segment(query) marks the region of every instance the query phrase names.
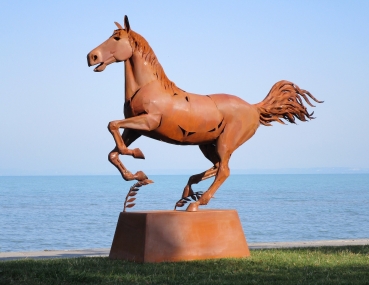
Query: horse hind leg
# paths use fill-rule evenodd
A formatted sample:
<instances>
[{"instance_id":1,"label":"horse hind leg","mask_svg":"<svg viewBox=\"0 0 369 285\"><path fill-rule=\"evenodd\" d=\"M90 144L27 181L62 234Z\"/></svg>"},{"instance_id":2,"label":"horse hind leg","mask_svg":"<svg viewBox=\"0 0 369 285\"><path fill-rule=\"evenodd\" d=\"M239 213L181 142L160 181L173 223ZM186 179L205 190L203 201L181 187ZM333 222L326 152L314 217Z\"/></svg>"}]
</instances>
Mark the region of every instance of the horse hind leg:
<instances>
[{"instance_id":1,"label":"horse hind leg","mask_svg":"<svg viewBox=\"0 0 369 285\"><path fill-rule=\"evenodd\" d=\"M253 136L256 130L255 124L251 120L251 123L247 125L240 129L239 125L243 126L239 122L234 121L225 125L224 131L217 140L216 147L216 152L219 157L219 164L218 171L214 180L214 181L207 191L203 194L199 200L190 204L187 209L187 211L197 211L199 205L207 205L209 201L222 184L228 178L230 174L230 170L228 165L231 156L234 151L241 145Z\"/></svg>"}]
</instances>

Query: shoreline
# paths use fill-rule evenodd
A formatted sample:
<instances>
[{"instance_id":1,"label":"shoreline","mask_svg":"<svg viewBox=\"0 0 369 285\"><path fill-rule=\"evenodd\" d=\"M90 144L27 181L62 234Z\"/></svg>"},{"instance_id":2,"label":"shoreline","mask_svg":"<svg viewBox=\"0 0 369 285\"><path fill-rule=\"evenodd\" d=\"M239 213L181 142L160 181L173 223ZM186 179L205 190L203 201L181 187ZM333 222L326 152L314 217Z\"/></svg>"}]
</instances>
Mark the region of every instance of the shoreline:
<instances>
[{"instance_id":1,"label":"shoreline","mask_svg":"<svg viewBox=\"0 0 369 285\"><path fill-rule=\"evenodd\" d=\"M98 249L64 250L55 250L39 251L17 252L0 252L0 261L18 260L25 259L42 259L65 258L90 257L108 257L111 248L96 248ZM293 248L310 247L333 247L346 246L369 245L369 239L345 239L343 240L332 240L310 241L286 242L275 242L253 243L248 243L250 250L259 249Z\"/></svg>"}]
</instances>

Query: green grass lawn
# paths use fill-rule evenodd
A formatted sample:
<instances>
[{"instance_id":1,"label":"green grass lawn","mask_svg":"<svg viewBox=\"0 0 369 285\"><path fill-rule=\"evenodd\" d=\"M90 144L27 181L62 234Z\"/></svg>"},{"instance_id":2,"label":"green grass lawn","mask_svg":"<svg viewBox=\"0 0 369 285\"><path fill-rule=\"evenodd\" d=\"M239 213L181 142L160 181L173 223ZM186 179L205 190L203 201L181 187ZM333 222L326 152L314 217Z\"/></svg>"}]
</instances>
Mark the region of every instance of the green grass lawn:
<instances>
[{"instance_id":1,"label":"green grass lawn","mask_svg":"<svg viewBox=\"0 0 369 285\"><path fill-rule=\"evenodd\" d=\"M243 259L223 259L202 261L150 264L141 264L116 260L112 261L107 258L81 258L7 261L0 262L0 284L141 284L369 284L369 246L350 246L346 247L332 247L264 250L252 250L252 257Z\"/></svg>"}]
</instances>

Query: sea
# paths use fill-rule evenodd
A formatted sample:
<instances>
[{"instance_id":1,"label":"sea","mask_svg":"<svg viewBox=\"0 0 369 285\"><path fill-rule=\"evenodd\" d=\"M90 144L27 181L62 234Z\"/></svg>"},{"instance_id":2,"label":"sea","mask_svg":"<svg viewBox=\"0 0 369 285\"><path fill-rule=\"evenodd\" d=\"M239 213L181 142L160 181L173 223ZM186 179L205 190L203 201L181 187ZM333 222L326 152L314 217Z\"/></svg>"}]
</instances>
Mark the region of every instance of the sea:
<instances>
[{"instance_id":1,"label":"sea","mask_svg":"<svg viewBox=\"0 0 369 285\"><path fill-rule=\"evenodd\" d=\"M207 206L202 209L237 209L248 242L266 242L358 239L369 238L369 174L304 174L250 175L231 175L216 193ZM123 209L124 201L128 191L134 182L126 182L119 176L0 176L0 252L73 249L110 248L119 214ZM141 187L136 196L136 205L126 211L159 210L173 210L175 204L180 198L189 175L154 175L149 177L155 182L152 184ZM194 191L205 191L212 182L210 179L193 186Z\"/></svg>"}]
</instances>

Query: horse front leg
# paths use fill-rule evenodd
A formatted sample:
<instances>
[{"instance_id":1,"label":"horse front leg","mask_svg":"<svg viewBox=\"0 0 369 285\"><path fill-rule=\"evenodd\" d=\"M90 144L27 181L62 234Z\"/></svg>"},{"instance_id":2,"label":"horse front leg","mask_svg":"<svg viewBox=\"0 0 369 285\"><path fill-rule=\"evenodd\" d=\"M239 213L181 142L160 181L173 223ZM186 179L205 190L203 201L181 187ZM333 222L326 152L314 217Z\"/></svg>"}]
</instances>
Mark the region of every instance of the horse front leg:
<instances>
[{"instance_id":1,"label":"horse front leg","mask_svg":"<svg viewBox=\"0 0 369 285\"><path fill-rule=\"evenodd\" d=\"M149 131L153 130L158 127L160 123L161 117L160 115L151 115L147 114L141 116L130 118L124 120L114 121L109 123L108 128L114 139L116 143L116 147L110 152L108 158L111 163L118 169L121 174L123 179L127 181L135 179L141 181L147 179L147 177L142 171L138 171L136 174L132 174L122 163L119 158L119 154L126 155L131 155L136 158L144 158L144 156L140 149L137 148L132 150L127 147L141 135L133 130L142 130ZM119 130L121 128L126 128L121 136Z\"/></svg>"},{"instance_id":2,"label":"horse front leg","mask_svg":"<svg viewBox=\"0 0 369 285\"><path fill-rule=\"evenodd\" d=\"M194 195L194 193L192 187L193 184L197 184L200 182L215 176L218 170L218 166L216 165L213 166L213 167L201 173L193 175L189 178L188 182L184 189L182 196L182 198L185 198Z\"/></svg>"},{"instance_id":3,"label":"horse front leg","mask_svg":"<svg viewBox=\"0 0 369 285\"><path fill-rule=\"evenodd\" d=\"M228 160L226 161L221 161L219 167L218 171L215 176L215 180L214 181L208 190L201 196L199 200L190 204L186 210L187 211L197 211L199 205L207 205L210 200L221 185L228 177L230 173L228 165Z\"/></svg>"},{"instance_id":4,"label":"horse front leg","mask_svg":"<svg viewBox=\"0 0 369 285\"><path fill-rule=\"evenodd\" d=\"M116 147L109 153L108 158L109 162L111 162L118 170L121 174L124 180L128 181L136 179L137 180L141 181L147 179L147 177L142 171L138 171L136 174L132 174L122 163L119 158L119 153L117 148ZM142 135L130 129L125 129L122 135L122 139L124 143L127 147L132 143L138 138Z\"/></svg>"},{"instance_id":5,"label":"horse front leg","mask_svg":"<svg viewBox=\"0 0 369 285\"><path fill-rule=\"evenodd\" d=\"M184 189L182 196L182 198L184 198L192 195L193 191L191 186L209 178L215 176L218 170L220 160L218 154L216 150L216 146L213 142L209 144L199 145L199 147L204 156L213 163L214 166L206 171L199 174L193 175L189 178L188 182Z\"/></svg>"},{"instance_id":6,"label":"horse front leg","mask_svg":"<svg viewBox=\"0 0 369 285\"><path fill-rule=\"evenodd\" d=\"M213 158L217 158L219 162L217 165L218 166L214 181L210 187L197 201L190 204L186 210L187 211L197 211L199 205L207 205L210 200L218 189L229 176L230 172L228 164L232 153L236 147L232 139L234 137L232 132L226 129L224 133L219 137L216 144L212 150Z\"/></svg>"},{"instance_id":7,"label":"horse front leg","mask_svg":"<svg viewBox=\"0 0 369 285\"><path fill-rule=\"evenodd\" d=\"M108 126L108 131L112 134L115 141L117 150L118 150L119 154L126 155L131 155L136 158L140 158L144 159L143 153L138 149L134 149L132 150L127 148L119 131L120 128L136 130L151 131L157 128L160 124L161 119L161 115L157 114L156 115L148 114L142 115L122 120L111 121Z\"/></svg>"},{"instance_id":8,"label":"horse front leg","mask_svg":"<svg viewBox=\"0 0 369 285\"><path fill-rule=\"evenodd\" d=\"M200 182L210 178L216 175L218 171L220 159L216 151L216 147L214 143L210 143L212 144L199 145L200 149L206 158L211 161L214 165L213 167L201 173L193 175L190 177L184 189L181 199L176 203L175 208L184 206L184 204L188 201L190 196L194 200L198 200L202 194L199 192L193 192L192 185Z\"/></svg>"},{"instance_id":9,"label":"horse front leg","mask_svg":"<svg viewBox=\"0 0 369 285\"><path fill-rule=\"evenodd\" d=\"M215 164L213 167L199 174L193 175L189 178L188 182L184 189L182 196L182 198L178 201L177 201L174 208L175 211L177 207L182 207L188 202L186 201L190 201L189 197L190 197L195 201L199 202L199 199L200 201L202 194L203 196L202 191L194 192L191 186L216 175L218 168Z\"/></svg>"}]
</instances>

